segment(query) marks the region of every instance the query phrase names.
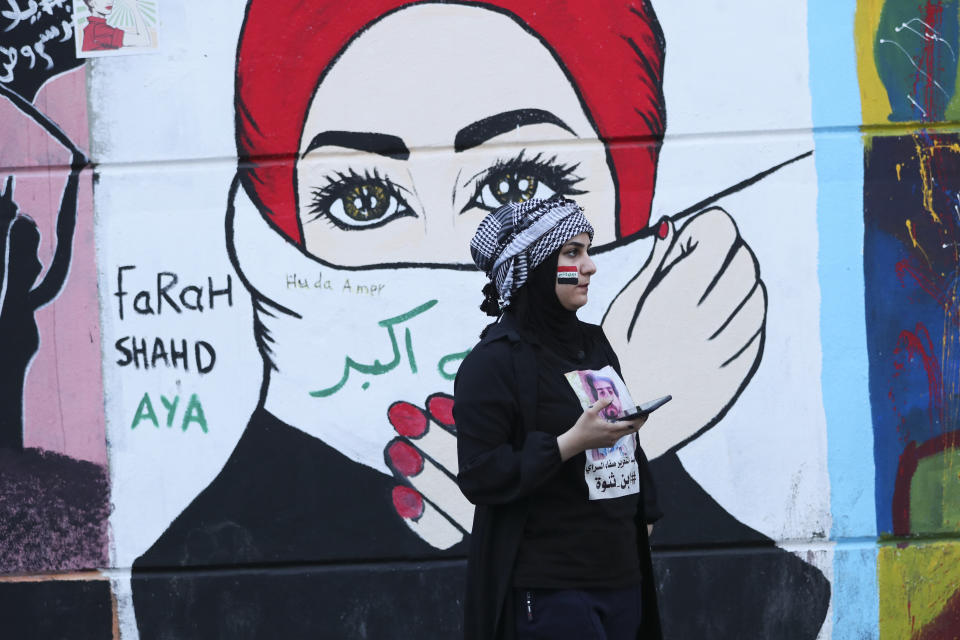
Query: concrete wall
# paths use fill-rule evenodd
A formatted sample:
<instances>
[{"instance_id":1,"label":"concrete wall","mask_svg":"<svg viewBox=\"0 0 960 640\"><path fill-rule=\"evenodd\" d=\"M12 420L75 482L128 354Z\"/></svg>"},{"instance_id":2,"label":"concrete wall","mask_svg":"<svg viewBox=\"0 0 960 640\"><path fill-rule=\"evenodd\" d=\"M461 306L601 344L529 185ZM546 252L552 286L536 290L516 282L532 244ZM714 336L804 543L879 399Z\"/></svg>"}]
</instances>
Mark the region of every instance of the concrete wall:
<instances>
[{"instance_id":1,"label":"concrete wall","mask_svg":"<svg viewBox=\"0 0 960 640\"><path fill-rule=\"evenodd\" d=\"M481 218L503 201L563 193L579 200L597 230L594 253L598 269L582 319L601 324L623 362L625 381L636 399L675 396L640 432L666 513L651 538L665 633L670 638L953 638L960 631L958 441L958 158L956 78L960 23L956 1L666 2L313 2L185 3L143 0L70 4L19 2L0 12L1 256L0 608L15 637L248 637L451 638L460 633L465 551L473 510L456 489L452 378L486 320L477 309L484 277L471 267L467 243Z\"/></svg>"}]
</instances>

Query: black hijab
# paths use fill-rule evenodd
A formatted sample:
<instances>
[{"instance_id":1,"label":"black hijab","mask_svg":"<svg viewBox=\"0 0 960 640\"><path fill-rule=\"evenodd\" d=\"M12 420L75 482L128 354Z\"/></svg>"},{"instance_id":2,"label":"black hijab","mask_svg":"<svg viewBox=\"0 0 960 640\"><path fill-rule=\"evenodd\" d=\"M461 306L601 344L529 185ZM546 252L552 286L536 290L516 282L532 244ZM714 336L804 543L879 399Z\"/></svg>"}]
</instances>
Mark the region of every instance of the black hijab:
<instances>
[{"instance_id":1,"label":"black hijab","mask_svg":"<svg viewBox=\"0 0 960 640\"><path fill-rule=\"evenodd\" d=\"M525 284L517 291L515 299L506 312L512 313L525 336L566 360L576 362L583 359L585 346L583 333L575 311L570 311L563 307L556 295L557 269L560 250L558 249L531 271Z\"/></svg>"}]
</instances>

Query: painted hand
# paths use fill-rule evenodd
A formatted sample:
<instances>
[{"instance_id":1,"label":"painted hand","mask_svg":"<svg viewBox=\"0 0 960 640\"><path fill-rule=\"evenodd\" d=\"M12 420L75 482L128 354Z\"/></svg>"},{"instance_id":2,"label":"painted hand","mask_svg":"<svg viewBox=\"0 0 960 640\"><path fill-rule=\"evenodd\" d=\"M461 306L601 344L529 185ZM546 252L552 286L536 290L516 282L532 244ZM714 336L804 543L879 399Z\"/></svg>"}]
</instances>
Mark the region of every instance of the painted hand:
<instances>
[{"instance_id":1,"label":"painted hand","mask_svg":"<svg viewBox=\"0 0 960 640\"><path fill-rule=\"evenodd\" d=\"M676 231L669 220L662 221L650 258L638 274L615 298L603 320L603 328L621 362L624 378L637 403L670 394L674 400L652 414L637 436L649 459L681 447L721 419L748 383L759 364L765 336L766 294L755 256L740 235L732 218L724 211L716 207L697 214Z\"/></svg>"},{"instance_id":2,"label":"painted hand","mask_svg":"<svg viewBox=\"0 0 960 640\"><path fill-rule=\"evenodd\" d=\"M11 174L5 181L5 188L0 191L0 231L5 231L16 216L18 212L18 207L13 198L14 186L14 178Z\"/></svg>"},{"instance_id":3,"label":"painted hand","mask_svg":"<svg viewBox=\"0 0 960 640\"><path fill-rule=\"evenodd\" d=\"M462 494L455 480L458 467L455 428L452 414L453 398L445 394L435 394L427 398L424 410L408 402L396 402L388 409L388 419L399 435L388 444L384 453L386 462L401 483L393 489L393 504L398 513L415 533L435 548L446 549L461 541L472 528L473 507Z\"/></svg>"}]
</instances>

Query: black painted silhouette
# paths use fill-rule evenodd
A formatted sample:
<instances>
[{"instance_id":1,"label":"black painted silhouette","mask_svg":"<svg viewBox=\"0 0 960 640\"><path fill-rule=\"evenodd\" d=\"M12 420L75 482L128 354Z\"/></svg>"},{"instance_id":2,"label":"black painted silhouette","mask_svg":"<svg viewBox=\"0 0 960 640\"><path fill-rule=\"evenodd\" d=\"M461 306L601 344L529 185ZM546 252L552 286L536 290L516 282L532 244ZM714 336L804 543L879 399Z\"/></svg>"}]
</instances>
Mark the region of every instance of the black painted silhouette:
<instances>
[{"instance_id":1,"label":"black painted silhouette","mask_svg":"<svg viewBox=\"0 0 960 640\"><path fill-rule=\"evenodd\" d=\"M21 450L23 446L23 396L27 367L39 348L39 333L35 315L36 311L56 298L66 281L72 254L73 237L76 224L79 174L89 161L59 128L20 96L0 84L0 94L8 99L21 111L33 119L72 153L71 168L62 196L56 227L56 248L49 269L38 285L34 285L43 268L38 256L40 233L35 222L20 212L14 198L14 176L8 176L0 197L0 353L4 354L0 361L0 448Z\"/></svg>"}]
</instances>

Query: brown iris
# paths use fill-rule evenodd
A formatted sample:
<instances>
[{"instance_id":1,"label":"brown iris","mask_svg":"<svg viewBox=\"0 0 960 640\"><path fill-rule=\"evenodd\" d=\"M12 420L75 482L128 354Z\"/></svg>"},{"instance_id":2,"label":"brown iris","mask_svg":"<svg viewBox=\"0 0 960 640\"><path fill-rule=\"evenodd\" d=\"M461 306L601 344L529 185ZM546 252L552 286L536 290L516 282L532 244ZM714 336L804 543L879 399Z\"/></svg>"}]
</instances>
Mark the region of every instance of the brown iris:
<instances>
[{"instance_id":1,"label":"brown iris","mask_svg":"<svg viewBox=\"0 0 960 640\"><path fill-rule=\"evenodd\" d=\"M382 186L370 183L365 183L350 188L341 197L345 214L352 220L363 221L375 220L381 217L387 212L390 202L390 196L387 190Z\"/></svg>"},{"instance_id":2,"label":"brown iris","mask_svg":"<svg viewBox=\"0 0 960 640\"><path fill-rule=\"evenodd\" d=\"M538 183L537 178L531 175L511 172L506 172L490 177L488 182L492 195L502 204L509 202L521 202L531 199L537 191Z\"/></svg>"}]
</instances>

